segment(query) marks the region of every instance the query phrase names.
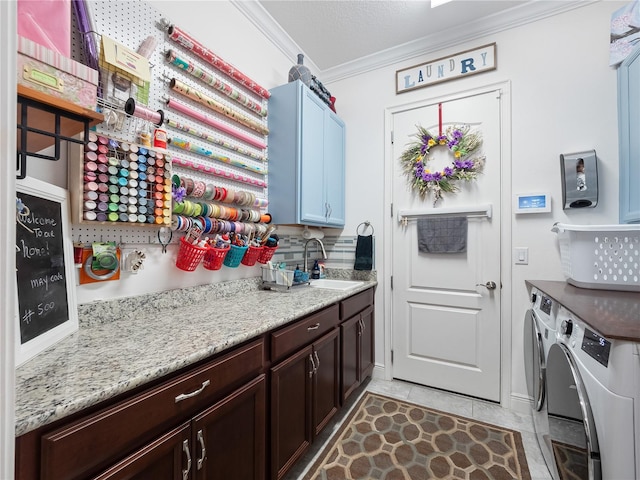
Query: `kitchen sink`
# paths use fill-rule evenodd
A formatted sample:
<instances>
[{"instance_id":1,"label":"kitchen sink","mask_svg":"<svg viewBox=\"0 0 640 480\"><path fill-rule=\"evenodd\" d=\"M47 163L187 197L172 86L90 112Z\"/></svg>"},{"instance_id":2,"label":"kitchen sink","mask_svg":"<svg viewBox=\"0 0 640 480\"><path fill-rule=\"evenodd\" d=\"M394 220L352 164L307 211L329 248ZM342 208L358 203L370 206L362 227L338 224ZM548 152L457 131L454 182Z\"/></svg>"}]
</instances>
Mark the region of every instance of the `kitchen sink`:
<instances>
[{"instance_id":1,"label":"kitchen sink","mask_svg":"<svg viewBox=\"0 0 640 480\"><path fill-rule=\"evenodd\" d=\"M311 280L310 285L311 287L328 289L339 290L349 290L363 285L365 283L362 281L351 281L347 280L325 279L317 279L315 280Z\"/></svg>"}]
</instances>

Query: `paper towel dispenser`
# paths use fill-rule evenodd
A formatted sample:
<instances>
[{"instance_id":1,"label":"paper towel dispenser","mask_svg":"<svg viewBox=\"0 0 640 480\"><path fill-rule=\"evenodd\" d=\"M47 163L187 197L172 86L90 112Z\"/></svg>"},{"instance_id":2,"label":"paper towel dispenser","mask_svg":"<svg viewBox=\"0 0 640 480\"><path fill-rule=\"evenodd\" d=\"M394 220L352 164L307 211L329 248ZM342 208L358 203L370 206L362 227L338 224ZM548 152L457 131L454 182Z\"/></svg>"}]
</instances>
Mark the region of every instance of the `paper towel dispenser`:
<instances>
[{"instance_id":1,"label":"paper towel dispenser","mask_svg":"<svg viewBox=\"0 0 640 480\"><path fill-rule=\"evenodd\" d=\"M563 209L573 208L596 207L598 200L598 182L597 159L595 150L589 150L587 151L560 155L562 180L563 198Z\"/></svg>"}]
</instances>

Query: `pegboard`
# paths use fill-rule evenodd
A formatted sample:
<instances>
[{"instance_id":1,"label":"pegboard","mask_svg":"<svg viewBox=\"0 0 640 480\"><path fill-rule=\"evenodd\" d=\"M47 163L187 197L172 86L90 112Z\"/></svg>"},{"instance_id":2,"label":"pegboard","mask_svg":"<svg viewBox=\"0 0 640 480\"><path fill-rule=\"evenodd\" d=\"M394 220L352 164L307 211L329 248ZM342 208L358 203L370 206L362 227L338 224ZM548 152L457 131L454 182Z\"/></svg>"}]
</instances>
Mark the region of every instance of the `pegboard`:
<instances>
[{"instance_id":1,"label":"pegboard","mask_svg":"<svg viewBox=\"0 0 640 480\"><path fill-rule=\"evenodd\" d=\"M123 227L119 225L115 228L110 225L102 225L98 224L94 226L73 225L71 230L73 242L81 243L85 245L89 245L93 242L108 242L112 241L119 245L161 245L160 238L162 238L165 244L168 237L161 233L159 238L159 228L151 226L148 228L141 228ZM171 240L168 244L175 245L179 244L179 235L173 232Z\"/></svg>"},{"instance_id":2,"label":"pegboard","mask_svg":"<svg viewBox=\"0 0 640 480\"><path fill-rule=\"evenodd\" d=\"M237 181L186 168L174 168L175 173L204 181L221 187L248 191L263 199L268 198L267 179L267 136L241 124L171 89L170 80L174 79L212 98L221 105L266 127L268 118L241 104L167 60L166 52L172 50L182 59L241 93L267 113L268 101L207 63L168 37L166 30L172 19L164 17L148 3L142 1L94 0L86 2L97 47L101 49L101 37L106 36L134 51L151 35L158 44L149 58L151 73L148 98L145 104L136 97L136 103L152 111L163 110L168 138L174 136L200 149L205 149L215 156L228 157L252 168L248 169L168 145L169 157L189 160L197 164L209 165L225 172L264 182L264 186ZM158 227L129 228L123 225L108 224L88 227L84 225L73 228L74 239L79 235L99 235L105 239L135 244L158 243L156 234ZM121 125L106 122L96 127L97 133L139 144L138 132L142 130L153 132L155 127L150 121L126 115ZM168 107L169 99L185 105L199 114L212 119L265 145L262 149ZM75 59L82 61L83 36L74 28L72 32L72 49ZM107 98L101 102L103 108L125 111L122 99ZM191 129L203 133L199 135L185 130ZM185 25L175 25L188 32ZM103 78L100 85L106 89ZM185 128L175 127L177 122ZM173 126L168 126L171 119Z\"/></svg>"}]
</instances>

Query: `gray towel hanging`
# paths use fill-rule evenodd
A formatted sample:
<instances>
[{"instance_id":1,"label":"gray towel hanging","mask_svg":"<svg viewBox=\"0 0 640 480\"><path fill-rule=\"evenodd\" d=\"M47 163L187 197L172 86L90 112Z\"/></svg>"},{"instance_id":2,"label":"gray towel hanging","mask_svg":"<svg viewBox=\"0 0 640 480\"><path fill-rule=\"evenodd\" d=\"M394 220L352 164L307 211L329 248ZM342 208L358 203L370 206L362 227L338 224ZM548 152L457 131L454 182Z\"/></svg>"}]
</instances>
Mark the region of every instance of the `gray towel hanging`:
<instances>
[{"instance_id":1,"label":"gray towel hanging","mask_svg":"<svg viewBox=\"0 0 640 480\"><path fill-rule=\"evenodd\" d=\"M417 220L418 247L420 252L425 253L466 253L468 224L466 217L435 217L433 218L421 218Z\"/></svg>"}]
</instances>

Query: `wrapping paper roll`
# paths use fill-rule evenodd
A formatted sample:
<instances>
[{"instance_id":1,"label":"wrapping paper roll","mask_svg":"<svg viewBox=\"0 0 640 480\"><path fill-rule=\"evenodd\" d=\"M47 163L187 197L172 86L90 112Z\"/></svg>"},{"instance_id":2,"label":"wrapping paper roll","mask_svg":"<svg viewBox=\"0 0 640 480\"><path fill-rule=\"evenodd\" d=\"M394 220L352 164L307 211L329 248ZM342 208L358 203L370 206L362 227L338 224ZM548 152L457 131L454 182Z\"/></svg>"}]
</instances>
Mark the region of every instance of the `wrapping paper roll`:
<instances>
[{"instance_id":1,"label":"wrapping paper roll","mask_svg":"<svg viewBox=\"0 0 640 480\"><path fill-rule=\"evenodd\" d=\"M172 159L172 164L186 168L192 169L210 175L216 176L237 182L249 184L261 187L266 187L266 182L263 180L258 180L235 173L231 173L212 166L199 164L190 160L174 156Z\"/></svg>"},{"instance_id":2,"label":"wrapping paper roll","mask_svg":"<svg viewBox=\"0 0 640 480\"><path fill-rule=\"evenodd\" d=\"M268 134L268 128L258 122L239 112L237 112L212 98L174 78L170 81L170 88L188 98L215 111L224 115L230 119L235 121L243 125L264 135Z\"/></svg>"},{"instance_id":3,"label":"wrapping paper roll","mask_svg":"<svg viewBox=\"0 0 640 480\"><path fill-rule=\"evenodd\" d=\"M191 144L189 141L178 137L172 137L169 143L173 146L187 151L232 165L246 170L265 175L267 174L267 169L261 166L253 166L239 160L229 158L229 157L219 155L212 151L199 146Z\"/></svg>"},{"instance_id":4,"label":"wrapping paper roll","mask_svg":"<svg viewBox=\"0 0 640 480\"><path fill-rule=\"evenodd\" d=\"M167 106L179 112L189 116L205 124L224 132L260 149L266 149L266 144L255 139L246 134L212 118L200 113L186 105L183 104L172 99L167 100Z\"/></svg>"},{"instance_id":5,"label":"wrapping paper roll","mask_svg":"<svg viewBox=\"0 0 640 480\"><path fill-rule=\"evenodd\" d=\"M270 96L270 92L259 85L237 69L210 51L185 32L171 24L168 28L169 38L179 44L219 70L267 100Z\"/></svg>"},{"instance_id":6,"label":"wrapping paper roll","mask_svg":"<svg viewBox=\"0 0 640 480\"><path fill-rule=\"evenodd\" d=\"M181 130L192 135L200 138L206 141L220 146L228 150L231 150L251 158L255 160L265 162L267 158L263 155L257 154L237 144L228 142L226 140L214 137L203 131L195 129L189 126L167 118L166 122L169 127Z\"/></svg>"},{"instance_id":7,"label":"wrapping paper roll","mask_svg":"<svg viewBox=\"0 0 640 480\"><path fill-rule=\"evenodd\" d=\"M228 97L234 100L264 118L267 114L267 110L266 105L262 105L252 100L237 89L206 72L187 60L183 59L177 55L175 51L169 50L165 57L167 61L191 74L194 77L223 93Z\"/></svg>"}]
</instances>

